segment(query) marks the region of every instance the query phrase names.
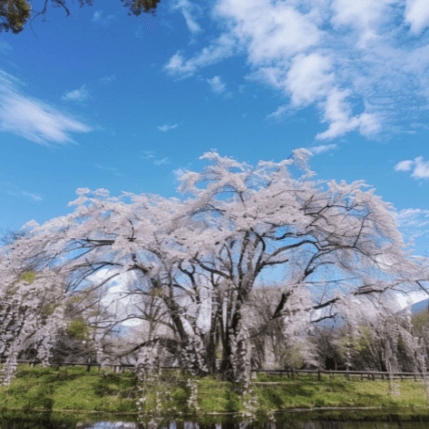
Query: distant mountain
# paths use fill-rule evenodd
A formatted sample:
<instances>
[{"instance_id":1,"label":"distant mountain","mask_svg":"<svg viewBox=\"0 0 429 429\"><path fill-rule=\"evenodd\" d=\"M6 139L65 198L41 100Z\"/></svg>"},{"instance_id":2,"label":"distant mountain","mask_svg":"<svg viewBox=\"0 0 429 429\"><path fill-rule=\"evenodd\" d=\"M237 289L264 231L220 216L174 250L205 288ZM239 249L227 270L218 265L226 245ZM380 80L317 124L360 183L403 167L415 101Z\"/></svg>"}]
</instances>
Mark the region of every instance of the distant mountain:
<instances>
[{"instance_id":1,"label":"distant mountain","mask_svg":"<svg viewBox=\"0 0 429 429\"><path fill-rule=\"evenodd\" d=\"M427 310L429 303L429 298L415 303L410 306L406 307L400 311L395 314L402 314L406 312L407 310L407 308L411 307L411 311L412 315L418 314L419 313L425 310Z\"/></svg>"}]
</instances>

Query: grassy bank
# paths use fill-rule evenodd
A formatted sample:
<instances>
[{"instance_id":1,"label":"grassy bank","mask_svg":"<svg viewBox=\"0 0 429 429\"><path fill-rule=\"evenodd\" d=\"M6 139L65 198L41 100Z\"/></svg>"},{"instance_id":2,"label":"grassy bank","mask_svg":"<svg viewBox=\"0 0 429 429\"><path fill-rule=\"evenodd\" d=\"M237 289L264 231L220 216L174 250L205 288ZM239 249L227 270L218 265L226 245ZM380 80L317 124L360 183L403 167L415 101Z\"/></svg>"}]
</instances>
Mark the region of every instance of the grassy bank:
<instances>
[{"instance_id":1,"label":"grassy bank","mask_svg":"<svg viewBox=\"0 0 429 429\"><path fill-rule=\"evenodd\" d=\"M33 368L27 365L18 365L17 377L13 379L9 387L0 386L0 411L13 410L69 410L85 412L124 413L136 413L137 388L134 375L129 372L116 374L104 369L99 376L98 369L94 368L88 373L84 367L66 367L58 369L37 367ZM278 384L254 384L251 392L244 399L257 395L257 412L267 413L272 410L294 409L298 408L311 409L318 407L372 407L395 408L409 412L420 409L429 410L424 389L420 384L410 380L405 381L395 380L399 385L400 396L389 395L389 382L361 380L349 381L342 378L332 380L325 376L319 383L314 376L302 376L294 380L283 377L259 374L255 382L282 382ZM192 413L195 409L187 405L191 392L186 380L191 377L181 375L177 372L164 372L159 380L146 384L147 399L144 408L144 413L177 414ZM200 379L192 378L198 386L197 401L201 413L227 413L244 411L243 400L237 385L209 378Z\"/></svg>"}]
</instances>

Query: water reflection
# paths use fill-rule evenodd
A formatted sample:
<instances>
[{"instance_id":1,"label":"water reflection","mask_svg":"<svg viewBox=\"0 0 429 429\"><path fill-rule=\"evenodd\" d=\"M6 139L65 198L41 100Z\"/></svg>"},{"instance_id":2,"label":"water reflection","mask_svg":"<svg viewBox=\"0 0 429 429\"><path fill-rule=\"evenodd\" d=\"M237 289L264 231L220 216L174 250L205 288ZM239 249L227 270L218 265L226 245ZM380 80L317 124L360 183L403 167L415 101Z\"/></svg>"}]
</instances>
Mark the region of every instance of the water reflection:
<instances>
[{"instance_id":1,"label":"water reflection","mask_svg":"<svg viewBox=\"0 0 429 429\"><path fill-rule=\"evenodd\" d=\"M311 418L303 419L303 416L293 415L289 413L273 420L250 421L233 419L224 419L220 424L213 419L210 423L200 420L196 421L188 420L183 421L166 419L151 419L144 423L140 423L121 421L108 421L88 422L78 421L65 423L58 420L51 421L48 416L36 418L30 421L26 419L0 418L0 429L43 429L144 429L399 429L418 429L429 428L429 416L425 415L423 419L419 416L381 415L376 417L366 416L358 420L342 415L337 415L335 419L323 417L323 415L312 415Z\"/></svg>"},{"instance_id":2,"label":"water reflection","mask_svg":"<svg viewBox=\"0 0 429 429\"><path fill-rule=\"evenodd\" d=\"M319 421L297 422L285 422L282 424L278 424L271 422L259 423L243 421L237 424L226 423L222 424L218 423L210 425L206 425L200 426L197 422L186 421L179 425L177 429L393 429L418 429L425 429L429 427L429 422L417 421L409 421L393 420L388 422L360 421ZM149 428L154 424L143 425L135 423L123 422L98 422L91 425L79 426L75 428L96 429L142 429ZM158 429L176 429L176 423L174 420L167 425L158 427Z\"/></svg>"}]
</instances>

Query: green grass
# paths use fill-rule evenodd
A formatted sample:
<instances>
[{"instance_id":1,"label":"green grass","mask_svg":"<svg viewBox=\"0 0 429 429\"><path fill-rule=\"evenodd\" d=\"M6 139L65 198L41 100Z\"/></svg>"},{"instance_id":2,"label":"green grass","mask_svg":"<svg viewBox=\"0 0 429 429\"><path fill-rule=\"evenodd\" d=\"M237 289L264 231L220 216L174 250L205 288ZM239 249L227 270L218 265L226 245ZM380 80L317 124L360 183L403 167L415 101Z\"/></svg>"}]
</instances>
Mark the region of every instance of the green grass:
<instances>
[{"instance_id":1,"label":"green grass","mask_svg":"<svg viewBox=\"0 0 429 429\"><path fill-rule=\"evenodd\" d=\"M28 365L18 365L17 377L13 379L9 387L0 386L0 411L13 410L31 411L40 410L72 410L76 412L137 413L137 392L134 375L129 372L116 374L108 370L102 370L100 375L94 366L88 374L85 367L65 367L58 369L37 367L32 368ZM286 377L259 374L255 382L282 382L278 384L252 385L252 396L256 394L258 398L258 412L266 413L272 410L282 410L290 408L345 407L372 407L395 408L408 411L428 407L423 387L412 380L398 381L400 393L399 397L389 395L388 381L349 380L339 376L332 380L323 375L320 383L315 376L301 375L293 380ZM151 413L156 411L156 393L158 392L160 400L158 412L162 415L169 413L185 414L193 411L188 409L187 402L190 393L186 384L188 376L181 376L179 372L164 372L158 380L146 384L147 400L143 412ZM230 383L221 382L211 377L201 378L198 387L198 404L202 413L233 413L244 411L241 395L237 392L237 386Z\"/></svg>"}]
</instances>

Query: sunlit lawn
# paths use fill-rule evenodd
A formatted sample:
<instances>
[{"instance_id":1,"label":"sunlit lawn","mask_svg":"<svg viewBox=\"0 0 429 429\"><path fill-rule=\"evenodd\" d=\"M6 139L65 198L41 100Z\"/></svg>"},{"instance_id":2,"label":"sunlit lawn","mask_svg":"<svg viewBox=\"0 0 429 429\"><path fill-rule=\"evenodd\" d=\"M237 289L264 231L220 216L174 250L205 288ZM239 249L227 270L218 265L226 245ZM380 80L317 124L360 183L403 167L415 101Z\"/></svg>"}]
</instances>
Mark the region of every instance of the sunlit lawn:
<instances>
[{"instance_id":1,"label":"sunlit lawn","mask_svg":"<svg viewBox=\"0 0 429 429\"><path fill-rule=\"evenodd\" d=\"M16 379L12 380L10 387L0 386L0 409L10 409L33 410L37 409L95 411L116 413L125 412L133 413L137 412L136 402L137 394L134 375L130 372L116 374L108 370L102 370L100 375L94 366L88 374L85 367L63 367L59 369L37 367L32 368L28 365L19 365ZM389 381L349 380L339 376L333 380L323 375L320 383L315 376L300 376L294 379L284 377L259 374L255 382L272 382L281 381L281 384L252 385L250 396L258 395L257 408L259 412L292 408L337 407L426 407L427 403L424 388L413 380L395 380L399 385L400 396L389 395ZM164 413L170 412L185 413L192 411L186 405L190 393L186 385L187 379L192 377L164 371L160 380L146 384L147 398L145 412L153 412L156 408L156 393L159 392L159 412ZM198 405L203 413L237 412L244 410L237 386L208 377L201 380L198 386Z\"/></svg>"}]
</instances>

